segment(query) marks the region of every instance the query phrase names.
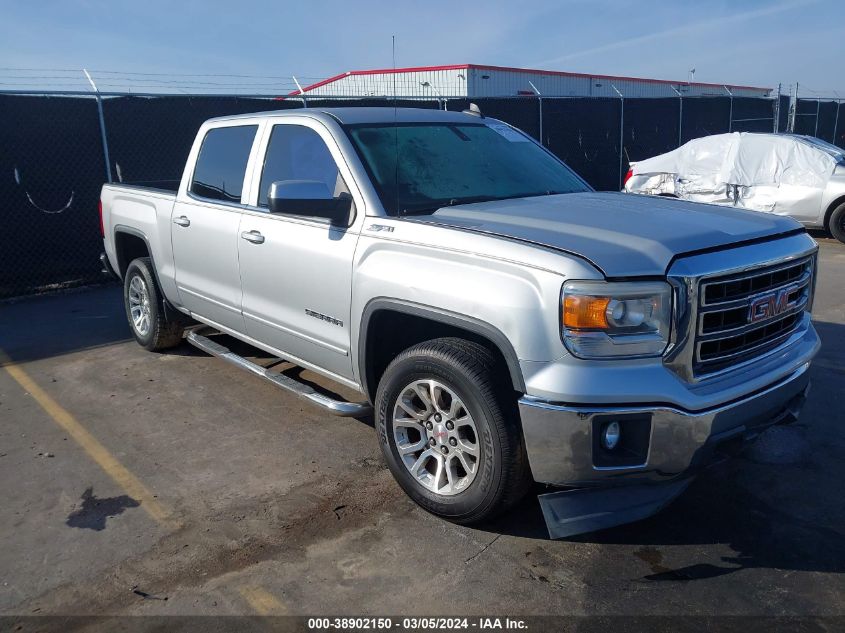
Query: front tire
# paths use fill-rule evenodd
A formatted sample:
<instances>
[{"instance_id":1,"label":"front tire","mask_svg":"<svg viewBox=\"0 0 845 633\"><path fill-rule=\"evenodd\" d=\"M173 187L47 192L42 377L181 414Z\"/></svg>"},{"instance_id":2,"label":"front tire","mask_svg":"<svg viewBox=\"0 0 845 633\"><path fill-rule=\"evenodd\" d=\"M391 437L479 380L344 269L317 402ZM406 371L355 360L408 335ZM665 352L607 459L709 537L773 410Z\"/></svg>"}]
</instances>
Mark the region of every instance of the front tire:
<instances>
[{"instance_id":1,"label":"front tire","mask_svg":"<svg viewBox=\"0 0 845 633\"><path fill-rule=\"evenodd\" d=\"M514 390L490 350L480 344L456 338L441 338L419 344L404 351L391 362L381 379L376 396L376 428L380 446L390 470L402 488L415 502L428 511L457 523L468 524L491 518L509 508L523 497L531 481L519 423Z\"/></svg>"},{"instance_id":2,"label":"front tire","mask_svg":"<svg viewBox=\"0 0 845 633\"><path fill-rule=\"evenodd\" d=\"M828 227L832 235L838 240L843 243L845 243L845 203L842 203L833 211L830 217Z\"/></svg>"},{"instance_id":3,"label":"front tire","mask_svg":"<svg viewBox=\"0 0 845 633\"><path fill-rule=\"evenodd\" d=\"M135 339L141 346L150 351L159 351L174 347L180 343L184 329L184 319L178 314L166 315L164 308L162 295L156 282L150 258L137 258L128 265L124 280L124 301L127 318Z\"/></svg>"}]
</instances>

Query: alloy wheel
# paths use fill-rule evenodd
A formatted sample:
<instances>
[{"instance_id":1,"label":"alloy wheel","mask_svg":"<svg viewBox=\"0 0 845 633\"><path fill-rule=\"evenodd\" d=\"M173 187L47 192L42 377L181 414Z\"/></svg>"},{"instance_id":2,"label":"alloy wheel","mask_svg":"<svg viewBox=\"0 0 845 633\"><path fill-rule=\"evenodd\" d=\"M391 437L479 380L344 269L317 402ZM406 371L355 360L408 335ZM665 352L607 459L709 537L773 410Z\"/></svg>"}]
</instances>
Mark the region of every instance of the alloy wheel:
<instances>
[{"instance_id":1,"label":"alloy wheel","mask_svg":"<svg viewBox=\"0 0 845 633\"><path fill-rule=\"evenodd\" d=\"M418 380L407 385L401 390L393 408L392 421L393 437L402 462L417 482L429 491L446 496L455 495L467 489L475 478L479 468L480 449L479 438L475 423L464 403L452 389L438 380Z\"/></svg>"},{"instance_id":2,"label":"alloy wheel","mask_svg":"<svg viewBox=\"0 0 845 633\"><path fill-rule=\"evenodd\" d=\"M145 282L139 275L135 275L131 280L129 285L128 296L129 305L133 326L139 336L145 337L149 332L151 325L150 303L148 290Z\"/></svg>"}]
</instances>

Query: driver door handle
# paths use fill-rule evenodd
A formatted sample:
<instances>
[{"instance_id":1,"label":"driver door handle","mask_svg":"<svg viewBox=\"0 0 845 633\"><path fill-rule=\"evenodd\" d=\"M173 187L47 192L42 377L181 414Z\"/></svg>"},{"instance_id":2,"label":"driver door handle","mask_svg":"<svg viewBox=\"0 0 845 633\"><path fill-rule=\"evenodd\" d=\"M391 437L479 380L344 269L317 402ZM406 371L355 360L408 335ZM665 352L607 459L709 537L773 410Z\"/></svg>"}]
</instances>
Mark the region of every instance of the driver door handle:
<instances>
[{"instance_id":1,"label":"driver door handle","mask_svg":"<svg viewBox=\"0 0 845 633\"><path fill-rule=\"evenodd\" d=\"M253 230L251 231L245 231L241 232L241 238L252 243L261 244L265 241L265 237L257 230Z\"/></svg>"},{"instance_id":2,"label":"driver door handle","mask_svg":"<svg viewBox=\"0 0 845 633\"><path fill-rule=\"evenodd\" d=\"M190 226L190 219L183 215L173 219L174 223L180 226L186 227Z\"/></svg>"}]
</instances>

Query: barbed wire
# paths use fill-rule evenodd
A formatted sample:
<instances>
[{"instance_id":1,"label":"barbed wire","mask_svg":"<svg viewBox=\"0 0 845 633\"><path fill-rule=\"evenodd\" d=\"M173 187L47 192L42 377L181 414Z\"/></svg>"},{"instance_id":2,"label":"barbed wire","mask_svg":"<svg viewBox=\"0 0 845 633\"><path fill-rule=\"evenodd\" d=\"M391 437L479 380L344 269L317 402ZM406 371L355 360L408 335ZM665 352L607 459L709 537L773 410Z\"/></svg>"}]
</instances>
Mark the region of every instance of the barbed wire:
<instances>
[{"instance_id":1,"label":"barbed wire","mask_svg":"<svg viewBox=\"0 0 845 633\"><path fill-rule=\"evenodd\" d=\"M289 79L294 75L302 79L318 81L326 77L311 75L301 75L294 73L270 75L232 73L192 73L170 72L150 72L119 70L89 69L90 73L119 75L124 76L161 76L184 77L220 77L243 78L274 79ZM80 73L84 72L82 68L43 68L21 67L0 67L0 72L49 72Z\"/></svg>"},{"instance_id":2,"label":"barbed wire","mask_svg":"<svg viewBox=\"0 0 845 633\"><path fill-rule=\"evenodd\" d=\"M207 92L260 93L272 94L295 92L301 85L305 86L320 81L322 77L302 75L294 79L294 74L204 73L128 71L103 69L12 67L0 67L0 85L11 89L32 90L79 89L93 91L89 77L99 90L130 93L139 91L154 90L177 94L190 92L203 94Z\"/></svg>"},{"instance_id":3,"label":"barbed wire","mask_svg":"<svg viewBox=\"0 0 845 633\"><path fill-rule=\"evenodd\" d=\"M90 75L97 87L106 91L131 93L148 90L159 90L176 94L189 92L199 94L208 92L223 93L230 91L234 93L273 94L298 92L300 86L306 87L319 82L326 77L292 73L278 74L192 72L160 72L102 69L15 67L0 67L0 85L10 89L35 90L71 89L92 90L86 72ZM452 98L466 95L442 94L413 78L401 77L384 78L373 76L364 81L358 88L358 97L389 97L395 93L417 97ZM845 99L837 90L829 89L820 90L798 82L798 98L840 101ZM319 92L322 97L338 97L351 96L340 92L350 90L347 85L323 86Z\"/></svg>"},{"instance_id":4,"label":"barbed wire","mask_svg":"<svg viewBox=\"0 0 845 633\"><path fill-rule=\"evenodd\" d=\"M115 83L117 80L129 82L141 83L180 84L212 85L216 86L225 85L266 85L268 82L218 82L191 80L171 80L156 78L128 78L121 78L101 80L97 83ZM70 78L66 75L38 76L39 75L15 75L7 78L19 80L29 79L44 80L67 80ZM282 84L296 86L292 79L282 80L269 82L273 85ZM87 83L85 78L77 80L80 82Z\"/></svg>"},{"instance_id":5,"label":"barbed wire","mask_svg":"<svg viewBox=\"0 0 845 633\"><path fill-rule=\"evenodd\" d=\"M807 98L806 95L802 95L802 92L809 92L815 98L821 100L830 100L839 101L844 99L837 90L828 89L824 90L818 90L811 88L805 84L799 82L797 83L799 95L799 98Z\"/></svg>"}]
</instances>

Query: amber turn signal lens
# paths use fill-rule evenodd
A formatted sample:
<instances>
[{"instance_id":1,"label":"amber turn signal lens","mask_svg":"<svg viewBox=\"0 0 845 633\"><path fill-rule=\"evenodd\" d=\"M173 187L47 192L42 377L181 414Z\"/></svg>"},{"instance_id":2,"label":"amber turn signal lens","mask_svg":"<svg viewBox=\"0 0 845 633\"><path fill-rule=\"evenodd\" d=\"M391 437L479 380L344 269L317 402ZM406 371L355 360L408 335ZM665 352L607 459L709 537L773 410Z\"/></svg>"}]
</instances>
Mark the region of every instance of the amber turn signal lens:
<instances>
[{"instance_id":1,"label":"amber turn signal lens","mask_svg":"<svg viewBox=\"0 0 845 633\"><path fill-rule=\"evenodd\" d=\"M598 297L578 295L565 295L563 314L564 327L578 329L608 329L606 311L610 301L610 297Z\"/></svg>"}]
</instances>

